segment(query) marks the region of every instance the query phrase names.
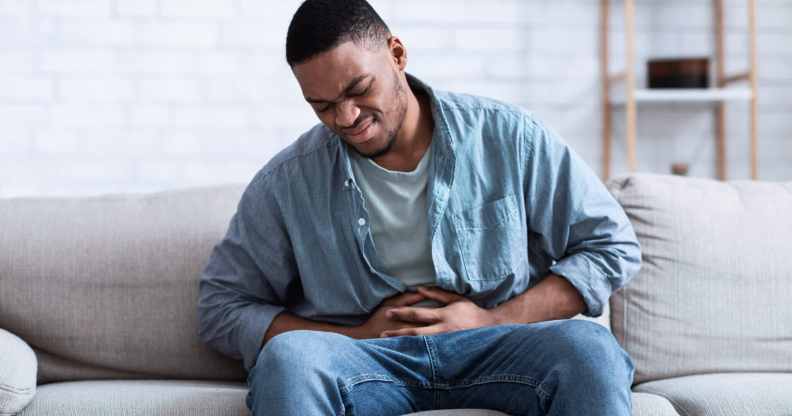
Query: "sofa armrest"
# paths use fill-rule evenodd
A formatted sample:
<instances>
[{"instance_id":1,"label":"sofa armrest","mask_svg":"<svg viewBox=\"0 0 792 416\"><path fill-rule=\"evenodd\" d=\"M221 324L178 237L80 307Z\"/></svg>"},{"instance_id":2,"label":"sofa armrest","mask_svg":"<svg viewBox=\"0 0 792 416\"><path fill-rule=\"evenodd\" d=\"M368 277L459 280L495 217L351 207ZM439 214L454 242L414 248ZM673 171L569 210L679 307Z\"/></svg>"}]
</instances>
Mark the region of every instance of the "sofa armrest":
<instances>
[{"instance_id":1,"label":"sofa armrest","mask_svg":"<svg viewBox=\"0 0 792 416\"><path fill-rule=\"evenodd\" d=\"M35 394L37 382L37 359L31 347L19 337L4 329L0 329L0 416L14 415L22 410L32 401Z\"/></svg>"}]
</instances>

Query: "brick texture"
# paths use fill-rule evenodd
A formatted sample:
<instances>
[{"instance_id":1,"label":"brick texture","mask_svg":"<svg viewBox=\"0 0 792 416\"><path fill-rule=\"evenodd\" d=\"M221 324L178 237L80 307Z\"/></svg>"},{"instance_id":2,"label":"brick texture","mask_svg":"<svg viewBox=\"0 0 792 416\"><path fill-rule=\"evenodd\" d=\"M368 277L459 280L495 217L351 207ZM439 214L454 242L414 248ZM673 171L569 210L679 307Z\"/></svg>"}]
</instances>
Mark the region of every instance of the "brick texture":
<instances>
[{"instance_id":1,"label":"brick texture","mask_svg":"<svg viewBox=\"0 0 792 416\"><path fill-rule=\"evenodd\" d=\"M107 193L152 190L232 182L247 182L266 161L317 122L285 62L283 48L288 22L300 1L220 0L0 0L0 176L0 196ZM483 95L518 104L550 124L599 174L602 155L598 44L598 1L582 0L370 0L398 36L402 38L411 54L408 70L438 88ZM792 0L758 0L760 111L760 179L792 181ZM715 177L712 111L708 105L663 104L638 108L638 151L640 170L668 173L673 162L689 162L692 176ZM652 56L713 54L711 2L637 0L638 82L643 83L643 61ZM738 103L729 106L728 142L729 176L734 179L748 179L748 104ZM743 71L747 57L745 0L728 0L726 13L728 70ZM623 61L621 2L612 2L612 69L619 69ZM618 111L614 119L613 174L626 173L623 113Z\"/></svg>"}]
</instances>

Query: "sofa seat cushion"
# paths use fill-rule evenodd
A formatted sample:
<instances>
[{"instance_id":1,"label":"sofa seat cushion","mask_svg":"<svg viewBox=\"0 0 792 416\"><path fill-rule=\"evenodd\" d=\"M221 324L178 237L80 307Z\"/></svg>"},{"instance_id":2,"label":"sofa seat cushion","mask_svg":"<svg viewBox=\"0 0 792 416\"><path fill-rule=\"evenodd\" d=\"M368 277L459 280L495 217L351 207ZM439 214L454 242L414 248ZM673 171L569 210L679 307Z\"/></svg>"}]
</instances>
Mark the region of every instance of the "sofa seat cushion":
<instances>
[{"instance_id":1,"label":"sofa seat cushion","mask_svg":"<svg viewBox=\"0 0 792 416\"><path fill-rule=\"evenodd\" d=\"M112 416L116 415L133 416L143 415L172 416L250 416L245 401L248 389L246 383L232 382L166 380L94 380L88 381L60 382L40 385L34 399L18 416L70 416L78 414L82 416ZM656 395L645 393L632 393L633 416L679 416L667 400ZM465 410L451 409L413 413L409 416L508 416L503 413L490 410L469 409Z\"/></svg>"},{"instance_id":2,"label":"sofa seat cushion","mask_svg":"<svg viewBox=\"0 0 792 416\"><path fill-rule=\"evenodd\" d=\"M641 393L633 392L632 397L632 416L680 416L669 401L663 397L647 393ZM510 416L506 414L498 411L474 409L465 410L457 409L451 409L447 410L438 410L413 413L404 416Z\"/></svg>"},{"instance_id":3,"label":"sofa seat cushion","mask_svg":"<svg viewBox=\"0 0 792 416\"><path fill-rule=\"evenodd\" d=\"M682 416L771 416L792 414L792 373L718 373L712 374L688 376L661 380L644 383L634 387L635 391L650 393L667 398Z\"/></svg>"},{"instance_id":4,"label":"sofa seat cushion","mask_svg":"<svg viewBox=\"0 0 792 416\"><path fill-rule=\"evenodd\" d=\"M648 393L632 391L632 416L680 416L670 401L664 397Z\"/></svg>"},{"instance_id":5,"label":"sofa seat cushion","mask_svg":"<svg viewBox=\"0 0 792 416\"><path fill-rule=\"evenodd\" d=\"M246 416L250 414L244 402L248 389L245 383L237 382L193 381L175 380L99 380L89 381L62 382L40 385L36 395L30 405L16 416L112 416L116 415L133 416L143 415L174 416L194 415L199 416Z\"/></svg>"}]
</instances>

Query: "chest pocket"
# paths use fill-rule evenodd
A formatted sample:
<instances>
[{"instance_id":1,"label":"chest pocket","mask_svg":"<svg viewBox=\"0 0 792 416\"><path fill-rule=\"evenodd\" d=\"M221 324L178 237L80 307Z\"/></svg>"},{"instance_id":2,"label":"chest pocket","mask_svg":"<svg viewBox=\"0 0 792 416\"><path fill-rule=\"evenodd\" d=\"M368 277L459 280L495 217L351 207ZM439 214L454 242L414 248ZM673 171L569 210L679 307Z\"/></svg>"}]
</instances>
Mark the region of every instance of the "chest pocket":
<instances>
[{"instance_id":1,"label":"chest pocket","mask_svg":"<svg viewBox=\"0 0 792 416\"><path fill-rule=\"evenodd\" d=\"M525 240L515 194L487 202L481 205L465 209L454 214L454 225L457 235L457 239L459 253L466 278L470 281L491 280L501 280L513 273L526 256Z\"/></svg>"}]
</instances>

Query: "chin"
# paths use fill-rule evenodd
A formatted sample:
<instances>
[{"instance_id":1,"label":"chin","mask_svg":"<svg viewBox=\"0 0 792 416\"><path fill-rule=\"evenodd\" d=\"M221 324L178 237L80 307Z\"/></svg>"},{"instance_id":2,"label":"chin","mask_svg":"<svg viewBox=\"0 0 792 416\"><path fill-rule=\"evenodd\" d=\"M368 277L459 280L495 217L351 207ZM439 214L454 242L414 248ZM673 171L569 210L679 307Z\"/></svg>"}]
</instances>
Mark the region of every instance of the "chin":
<instances>
[{"instance_id":1,"label":"chin","mask_svg":"<svg viewBox=\"0 0 792 416\"><path fill-rule=\"evenodd\" d=\"M387 142L380 146L372 149L370 146L375 143L383 140L379 137L375 137L364 143L364 148L355 147L356 151L361 155L368 158L372 159L383 155L389 151L391 146Z\"/></svg>"}]
</instances>

